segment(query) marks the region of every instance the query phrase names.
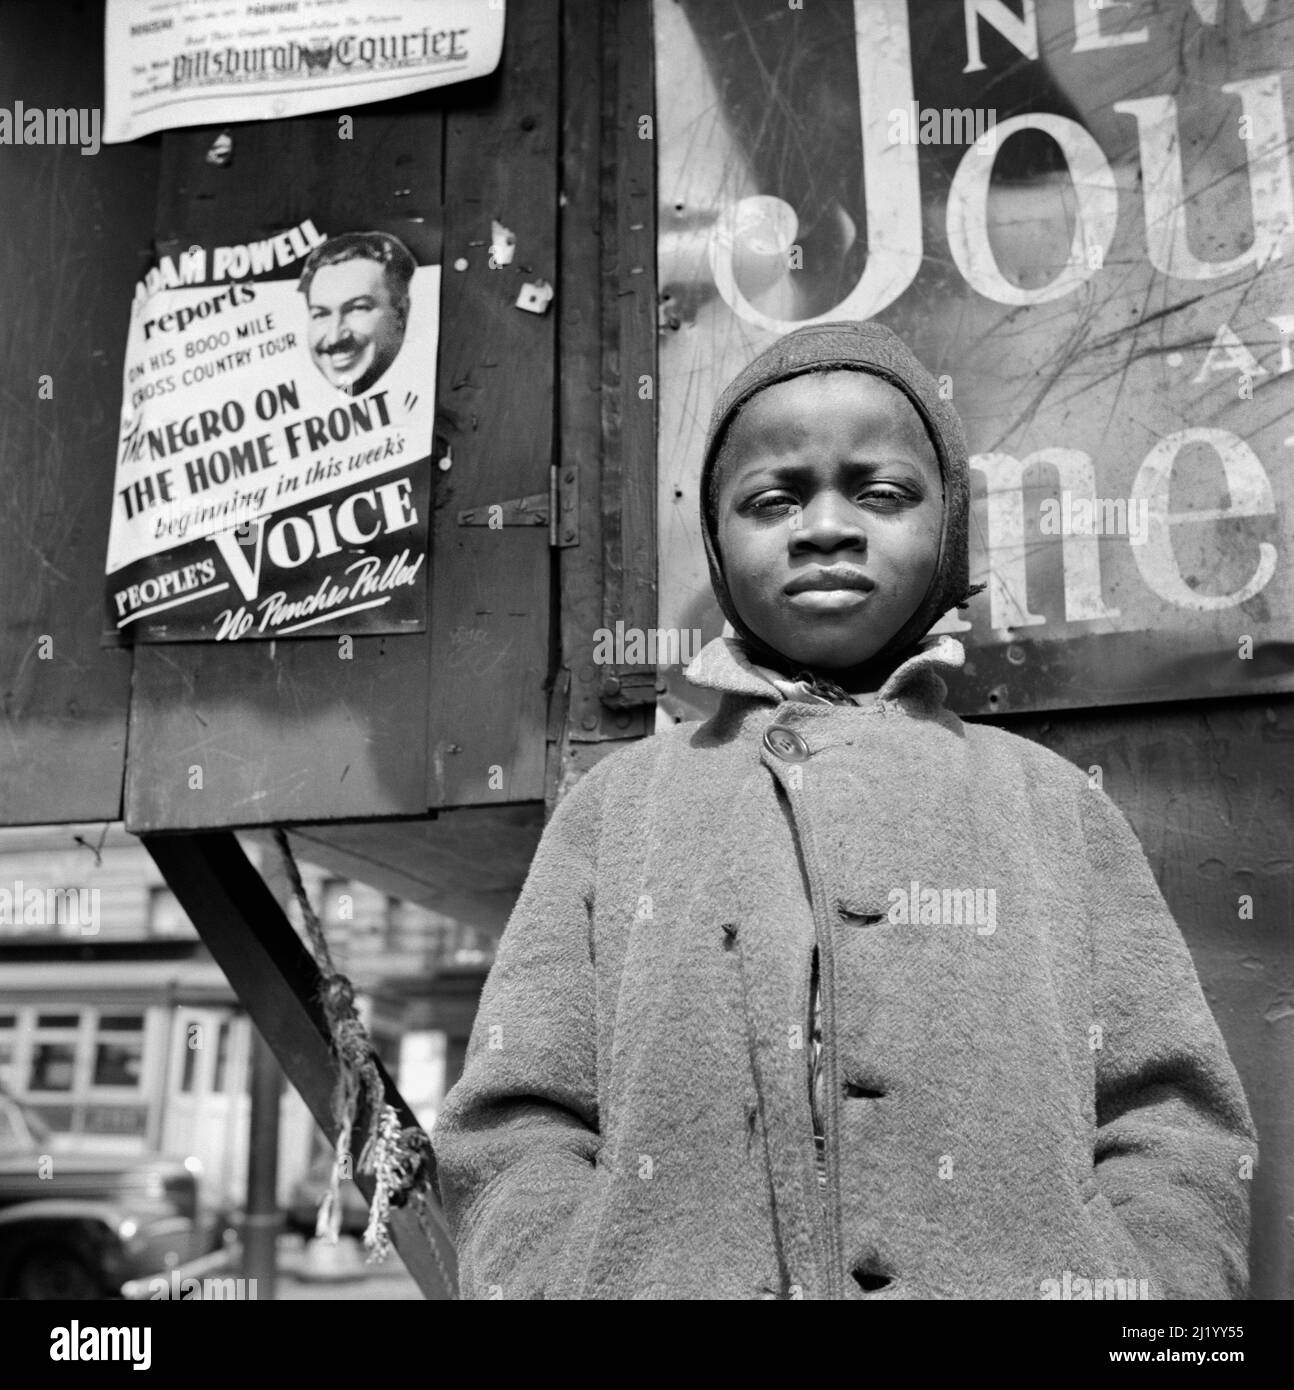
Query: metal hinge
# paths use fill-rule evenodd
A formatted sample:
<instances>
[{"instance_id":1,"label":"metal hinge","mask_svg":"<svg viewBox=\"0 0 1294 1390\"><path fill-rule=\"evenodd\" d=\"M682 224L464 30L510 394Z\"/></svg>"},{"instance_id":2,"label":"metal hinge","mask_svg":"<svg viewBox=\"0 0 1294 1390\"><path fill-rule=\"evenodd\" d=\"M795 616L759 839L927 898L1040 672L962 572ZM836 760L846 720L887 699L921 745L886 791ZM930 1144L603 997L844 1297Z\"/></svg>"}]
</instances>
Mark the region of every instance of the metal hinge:
<instances>
[{"instance_id":1,"label":"metal hinge","mask_svg":"<svg viewBox=\"0 0 1294 1390\"><path fill-rule=\"evenodd\" d=\"M495 503L485 504L458 512L457 524L461 526L549 526L549 546L561 548L578 545L578 481L575 468L568 467L564 473L565 482L559 479L559 469L550 465L549 491Z\"/></svg>"}]
</instances>

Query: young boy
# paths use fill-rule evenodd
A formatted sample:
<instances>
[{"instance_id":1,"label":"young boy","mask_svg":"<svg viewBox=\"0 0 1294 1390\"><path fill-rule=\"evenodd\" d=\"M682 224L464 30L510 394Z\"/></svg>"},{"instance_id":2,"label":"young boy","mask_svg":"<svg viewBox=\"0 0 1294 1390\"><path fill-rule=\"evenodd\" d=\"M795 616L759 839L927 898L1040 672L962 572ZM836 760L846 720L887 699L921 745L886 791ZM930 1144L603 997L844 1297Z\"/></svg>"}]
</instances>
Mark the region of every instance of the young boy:
<instances>
[{"instance_id":1,"label":"young boy","mask_svg":"<svg viewBox=\"0 0 1294 1390\"><path fill-rule=\"evenodd\" d=\"M1068 762L1028 740L948 712L940 669L963 664L961 643L925 634L968 595L968 458L961 423L901 340L875 323L805 327L779 340L730 383L713 411L701 478L703 531L716 597L737 635L708 643L685 675L723 695L715 717L659 733L600 762L558 807L543 836L484 991L465 1067L434 1129L440 1191L458 1246L464 1297L545 1298L1242 1298L1247 1286L1248 1174L1256 1146L1245 1098L1180 936L1133 831L1108 797Z\"/></svg>"}]
</instances>

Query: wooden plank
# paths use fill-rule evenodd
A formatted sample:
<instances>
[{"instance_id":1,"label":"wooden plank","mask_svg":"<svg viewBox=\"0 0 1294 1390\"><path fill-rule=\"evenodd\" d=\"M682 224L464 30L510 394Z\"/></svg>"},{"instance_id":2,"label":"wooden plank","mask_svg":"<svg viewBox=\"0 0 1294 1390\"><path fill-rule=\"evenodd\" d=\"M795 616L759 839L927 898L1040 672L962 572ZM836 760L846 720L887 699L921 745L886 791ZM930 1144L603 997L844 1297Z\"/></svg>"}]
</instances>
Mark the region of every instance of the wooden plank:
<instances>
[{"instance_id":1,"label":"wooden plank","mask_svg":"<svg viewBox=\"0 0 1294 1390\"><path fill-rule=\"evenodd\" d=\"M335 640L155 645L136 648L126 806L127 823L132 830L179 829L418 814L425 812L427 669L433 634L354 638L352 659L343 660ZM237 242L312 218L321 230L363 227L382 217L422 217L434 228L440 216L442 117L433 95L355 109L353 139L339 140L337 113L232 127L233 161L223 168L205 161L217 128L166 134L158 235ZM202 768L202 789L190 789L192 767Z\"/></svg>"},{"instance_id":2,"label":"wooden plank","mask_svg":"<svg viewBox=\"0 0 1294 1390\"><path fill-rule=\"evenodd\" d=\"M603 624L602 481L602 370L603 366L601 192L604 87L608 80L602 61L605 8L598 0L565 0L562 12L562 129L560 238L559 357L559 490L577 486L577 545L558 550L561 581L561 643L563 664L571 676L564 726L555 727L548 780L549 797L554 802L572 781L572 742L602 738L606 710L600 699L601 672L593 660L594 634Z\"/></svg>"},{"instance_id":3,"label":"wooden plank","mask_svg":"<svg viewBox=\"0 0 1294 1390\"><path fill-rule=\"evenodd\" d=\"M523 884L544 825L543 804L535 802L496 807L475 807L443 812L435 820L306 825L295 828L289 838L300 857L347 878L353 878L486 931L501 934Z\"/></svg>"},{"instance_id":4,"label":"wooden plank","mask_svg":"<svg viewBox=\"0 0 1294 1390\"><path fill-rule=\"evenodd\" d=\"M336 1067L329 1045L327 1024L317 999L322 976L273 895L231 833L172 836L144 836L145 845L288 1077L332 1144L338 1136L330 1108ZM411 1205L394 1211L389 1225L393 1244L427 1298L444 1299L457 1297L456 1260L452 1242L433 1193L425 1204L429 1230L424 1229ZM355 1127L354 1179L367 1200L373 1199L373 1177L359 1170L358 1158L367 1122L362 1114ZM403 1126L418 1123L383 1068L386 1103L397 1109Z\"/></svg>"},{"instance_id":5,"label":"wooden plank","mask_svg":"<svg viewBox=\"0 0 1294 1390\"><path fill-rule=\"evenodd\" d=\"M355 639L351 661L340 661L336 644L318 642L151 646L137 650L126 817L133 832L261 825L334 816L344 819L422 811L425 753L421 698L426 682L427 648L425 636ZM201 771L201 786L194 786L193 768Z\"/></svg>"},{"instance_id":6,"label":"wooden plank","mask_svg":"<svg viewBox=\"0 0 1294 1390\"><path fill-rule=\"evenodd\" d=\"M1294 786L1294 698L1280 697L1264 702L1236 699L987 720L1042 743L1085 770L1099 767L1104 787L1132 823L1192 953L1206 995L1243 1082L1262 1139L1252 1194L1252 1298L1289 1298L1294 1260L1294 1232L1285 1216L1294 1206L1294 941L1294 853L1291 849L1290 787ZM1252 897L1252 918L1241 917L1241 895Z\"/></svg>"},{"instance_id":7,"label":"wooden plank","mask_svg":"<svg viewBox=\"0 0 1294 1390\"><path fill-rule=\"evenodd\" d=\"M144 267L159 165L155 141L82 152L80 145L0 145L0 282L5 286L4 331L0 336L0 379L5 383L0 419L0 590L5 606L0 638L0 823L15 824L110 819L120 816L130 669L129 653L100 648L104 547L111 502L124 347L133 284ZM49 5L19 0L0 9L0 90L7 106L20 99L27 109L102 109L102 3L83 6L53 42ZM52 395L40 395L43 376Z\"/></svg>"},{"instance_id":8,"label":"wooden plank","mask_svg":"<svg viewBox=\"0 0 1294 1390\"><path fill-rule=\"evenodd\" d=\"M561 312L560 317L560 487L578 486L578 546L561 553L562 651L571 686L565 725L552 747L547 801L553 805L601 755L587 753L582 744L633 740L653 731L654 707L614 708L603 702L604 681L612 672L594 660L597 630L621 623L647 628L656 621L656 533L655 392L656 358L655 181L654 140L640 138L642 117L654 121L650 5L635 3L609 7L590 0L567 0L563 13ZM639 388L643 377L652 383L649 395Z\"/></svg>"},{"instance_id":9,"label":"wooden plank","mask_svg":"<svg viewBox=\"0 0 1294 1390\"><path fill-rule=\"evenodd\" d=\"M610 627L618 620L645 630L656 623L656 387L657 379L656 228L653 36L650 0L626 0L612 9L616 23L608 27L605 60L615 79L611 149L614 167L604 173L610 206L604 205L604 220L615 225L614 258L606 266L612 296L607 305L612 321L614 349L607 354L608 383L604 515L606 534L604 615Z\"/></svg>"},{"instance_id":10,"label":"wooden plank","mask_svg":"<svg viewBox=\"0 0 1294 1390\"><path fill-rule=\"evenodd\" d=\"M602 627L615 632L617 623L644 631L655 626L657 614L656 495L656 239L653 38L649 0L626 0L603 14L602 61L604 75L601 192L603 366L601 516L603 563ZM598 738L628 739L651 733L654 723L654 701L631 708L604 707ZM612 670L598 668L604 689Z\"/></svg>"},{"instance_id":11,"label":"wooden plank","mask_svg":"<svg viewBox=\"0 0 1294 1390\"><path fill-rule=\"evenodd\" d=\"M553 446L555 311L534 315L515 307L518 290L526 281L556 282L558 0L532 0L510 7L500 68L492 78L459 87L446 115L445 204L445 272L438 399L451 468L438 472L433 522L431 604L435 646L427 721L430 752L426 801L433 808L543 799L552 570L547 528L459 526L458 512L548 492ZM516 234L515 260L507 267L490 269L491 222L496 218Z\"/></svg>"}]
</instances>

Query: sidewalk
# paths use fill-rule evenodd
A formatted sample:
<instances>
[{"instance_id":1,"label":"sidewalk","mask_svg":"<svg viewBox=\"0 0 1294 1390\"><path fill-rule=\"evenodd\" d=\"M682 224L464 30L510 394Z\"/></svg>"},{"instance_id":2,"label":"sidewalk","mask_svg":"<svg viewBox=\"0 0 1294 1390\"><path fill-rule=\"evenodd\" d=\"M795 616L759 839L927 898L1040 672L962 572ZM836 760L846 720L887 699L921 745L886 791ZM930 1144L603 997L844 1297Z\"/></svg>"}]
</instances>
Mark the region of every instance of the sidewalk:
<instances>
[{"instance_id":1,"label":"sidewalk","mask_svg":"<svg viewBox=\"0 0 1294 1390\"><path fill-rule=\"evenodd\" d=\"M277 1243L277 1279L276 1300L422 1300L422 1293L394 1250L383 1263L367 1264L359 1239L345 1234L334 1247L324 1240L305 1240L299 1235L281 1234ZM171 1294L155 1292L157 1277L134 1279L122 1287L126 1298L140 1300L156 1297L221 1300L270 1297L264 1278L248 1275L236 1241L211 1255L169 1272Z\"/></svg>"},{"instance_id":2,"label":"sidewalk","mask_svg":"<svg viewBox=\"0 0 1294 1390\"><path fill-rule=\"evenodd\" d=\"M365 1265L363 1253L357 1241L345 1236L336 1248L321 1241L304 1245L290 1236L280 1240L279 1251L277 1299L281 1301L310 1300L423 1300L422 1293L394 1250L381 1264Z\"/></svg>"}]
</instances>

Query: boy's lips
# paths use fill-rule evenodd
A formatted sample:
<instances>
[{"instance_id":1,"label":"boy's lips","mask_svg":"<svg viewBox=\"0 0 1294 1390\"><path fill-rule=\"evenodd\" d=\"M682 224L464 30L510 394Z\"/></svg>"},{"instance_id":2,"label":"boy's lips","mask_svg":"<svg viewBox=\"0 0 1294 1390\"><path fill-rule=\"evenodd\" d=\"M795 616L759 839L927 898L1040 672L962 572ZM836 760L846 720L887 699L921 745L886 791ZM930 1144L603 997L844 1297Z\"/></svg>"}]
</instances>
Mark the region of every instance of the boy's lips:
<instances>
[{"instance_id":1,"label":"boy's lips","mask_svg":"<svg viewBox=\"0 0 1294 1390\"><path fill-rule=\"evenodd\" d=\"M784 592L792 596L804 593L821 592L833 593L848 592L856 596L875 588L875 582L858 570L846 567L817 568L797 576L785 586Z\"/></svg>"},{"instance_id":2,"label":"boy's lips","mask_svg":"<svg viewBox=\"0 0 1294 1390\"><path fill-rule=\"evenodd\" d=\"M789 596L790 602L797 608L813 612L832 613L849 611L865 604L870 596L868 590L834 588L830 589L803 589Z\"/></svg>"}]
</instances>

